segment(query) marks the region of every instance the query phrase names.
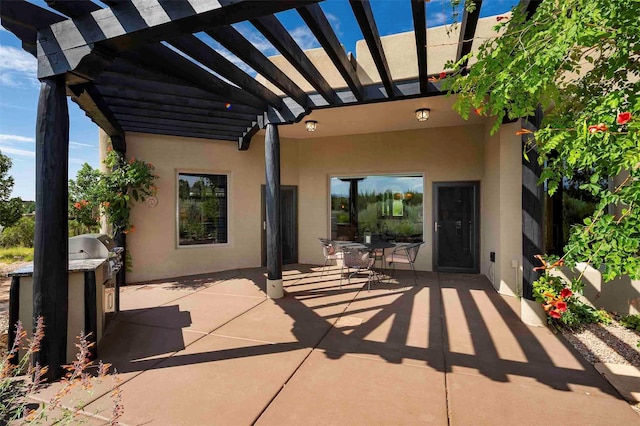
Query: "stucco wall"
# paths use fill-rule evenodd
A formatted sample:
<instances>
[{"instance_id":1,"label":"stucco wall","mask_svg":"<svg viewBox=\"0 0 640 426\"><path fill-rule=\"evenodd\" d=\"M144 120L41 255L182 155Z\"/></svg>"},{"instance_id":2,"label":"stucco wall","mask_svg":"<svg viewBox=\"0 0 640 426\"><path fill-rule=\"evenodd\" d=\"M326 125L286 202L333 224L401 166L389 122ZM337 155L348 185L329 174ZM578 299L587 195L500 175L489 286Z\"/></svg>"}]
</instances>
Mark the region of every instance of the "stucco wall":
<instances>
[{"instance_id":1,"label":"stucco wall","mask_svg":"<svg viewBox=\"0 0 640 426\"><path fill-rule=\"evenodd\" d=\"M321 264L323 259L317 237L329 237L330 222L329 205L329 180L331 176L416 173L424 175L424 240L416 264L418 270L433 270L432 187L434 182L457 181L480 181L481 207L481 243L480 264L482 273L489 275L489 251L497 251L497 261L493 273L497 289L508 294L517 291L511 260L521 258L521 153L515 131L517 125L504 126L496 135L490 136L485 124L320 138L302 140L282 139L281 165L282 185L298 185L298 220L299 262ZM264 138L257 135L248 151L238 151L235 144L225 141L214 141L127 133L128 155L153 163L160 178L157 182L159 203L155 209L141 203L133 208L131 220L137 231L128 236L128 247L133 259L133 271L128 274L128 283L236 268L260 266L261 260L261 186L264 182ZM177 171L223 173L229 174L229 242L225 245L177 247L176 225Z\"/></svg>"},{"instance_id":2,"label":"stucco wall","mask_svg":"<svg viewBox=\"0 0 640 426\"><path fill-rule=\"evenodd\" d=\"M499 131L500 143L500 250L496 257L499 261L499 279L500 285L498 289L502 294L514 295L520 293L521 284L522 246L522 155L521 136L515 134L521 127L520 122L502 125ZM515 268L513 262L517 263Z\"/></svg>"},{"instance_id":3,"label":"stucco wall","mask_svg":"<svg viewBox=\"0 0 640 426\"><path fill-rule=\"evenodd\" d=\"M522 154L520 137L514 133L519 129L519 123L503 125L496 134L490 135L490 122L485 128L485 137L484 190L481 195L482 202L481 249L481 272L491 279L495 288L502 294L513 295L518 294L521 285L522 245L522 199L521 195L522 177ZM492 251L496 253L496 264L491 264L489 257ZM515 260L517 267L512 265Z\"/></svg>"},{"instance_id":4,"label":"stucco wall","mask_svg":"<svg viewBox=\"0 0 640 426\"><path fill-rule=\"evenodd\" d=\"M621 277L609 282L603 282L602 275L600 271L584 263L578 263L572 272L569 268L562 268L553 273L564 278L569 282L584 272L582 279L585 285L583 295L584 299L596 307L621 314L629 314L634 315L640 313L640 280L632 280L627 276Z\"/></svg>"},{"instance_id":5,"label":"stucco wall","mask_svg":"<svg viewBox=\"0 0 640 426\"><path fill-rule=\"evenodd\" d=\"M499 290L500 282L500 257L496 256L496 262L492 264L490 261L490 252L500 253L500 167L501 163L500 150L500 134L490 135L490 123L484 129L485 140L484 153L484 184L481 193L481 215L482 219L481 232L481 245L480 262L481 272L491 280L495 288Z\"/></svg>"},{"instance_id":6,"label":"stucco wall","mask_svg":"<svg viewBox=\"0 0 640 426\"><path fill-rule=\"evenodd\" d=\"M264 161L264 137L255 136L249 151L238 151L236 144L228 141L217 141L131 133L127 133L127 155L152 163L160 177L157 181L158 193L158 204L154 209L142 203L132 209L131 221L137 230L126 238L133 262L133 271L127 275L127 282L134 282L245 267L259 266L261 253L260 237L261 227L261 185L265 182ZM228 174L229 240L227 244L203 246L177 247L176 231L177 171L185 171ZM282 168L281 172L283 185L297 185L297 149L295 144L284 139L281 143Z\"/></svg>"},{"instance_id":7,"label":"stucco wall","mask_svg":"<svg viewBox=\"0 0 640 426\"><path fill-rule=\"evenodd\" d=\"M428 243L421 247L416 264L418 270L432 270L432 183L444 181L481 181L484 173L484 151L483 126L461 126L430 129L312 139L299 141L299 260L303 263L322 263L323 258L317 238L329 236L329 176L339 176L396 173L422 173L424 177L424 240Z\"/></svg>"}]
</instances>

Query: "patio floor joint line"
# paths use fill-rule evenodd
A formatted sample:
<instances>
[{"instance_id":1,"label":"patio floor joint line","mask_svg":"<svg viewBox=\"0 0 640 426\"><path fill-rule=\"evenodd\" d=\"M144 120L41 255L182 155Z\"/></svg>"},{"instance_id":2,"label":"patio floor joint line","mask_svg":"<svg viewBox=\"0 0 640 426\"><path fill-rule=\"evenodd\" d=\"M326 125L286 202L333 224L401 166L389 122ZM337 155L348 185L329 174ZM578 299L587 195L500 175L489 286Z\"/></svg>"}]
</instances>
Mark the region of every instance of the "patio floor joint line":
<instances>
[{"instance_id":1,"label":"patio floor joint line","mask_svg":"<svg viewBox=\"0 0 640 426\"><path fill-rule=\"evenodd\" d=\"M278 396L309 357L318 347L322 341L330 332L334 328L338 321L341 316L345 313L348 308L363 290L365 286L363 285L358 291L348 304L347 304L338 318L327 330L320 338L315 345L308 353L283 384L273 397L269 401L256 417L250 425L254 426L260 418ZM302 280L302 278L294 282L294 283Z\"/></svg>"}]
</instances>

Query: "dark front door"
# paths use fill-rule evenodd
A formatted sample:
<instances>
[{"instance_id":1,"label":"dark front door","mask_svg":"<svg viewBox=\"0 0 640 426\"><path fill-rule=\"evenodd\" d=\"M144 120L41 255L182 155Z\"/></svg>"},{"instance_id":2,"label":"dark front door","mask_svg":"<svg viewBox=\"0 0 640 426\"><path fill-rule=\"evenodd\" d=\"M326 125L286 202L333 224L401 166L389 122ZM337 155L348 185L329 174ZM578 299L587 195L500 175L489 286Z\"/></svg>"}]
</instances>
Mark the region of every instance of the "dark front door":
<instances>
[{"instance_id":1,"label":"dark front door","mask_svg":"<svg viewBox=\"0 0 640 426\"><path fill-rule=\"evenodd\" d=\"M479 184L475 182L447 182L445 183L434 183L433 191L434 221L434 266L437 271L448 272L462 272L479 273Z\"/></svg>"},{"instance_id":2,"label":"dark front door","mask_svg":"<svg viewBox=\"0 0 640 426\"><path fill-rule=\"evenodd\" d=\"M297 263L298 259L297 238L297 186L281 186L281 223L283 264L288 264ZM265 187L263 184L262 192L262 266L266 266L266 222L265 199Z\"/></svg>"}]
</instances>

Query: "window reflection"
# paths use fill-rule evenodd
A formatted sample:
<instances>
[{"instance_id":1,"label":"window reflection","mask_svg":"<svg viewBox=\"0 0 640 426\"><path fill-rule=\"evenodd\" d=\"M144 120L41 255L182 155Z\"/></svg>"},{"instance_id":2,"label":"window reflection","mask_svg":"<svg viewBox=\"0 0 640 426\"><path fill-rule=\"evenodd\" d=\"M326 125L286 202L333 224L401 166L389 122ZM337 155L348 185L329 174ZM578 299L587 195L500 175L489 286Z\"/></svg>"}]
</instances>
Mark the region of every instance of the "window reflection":
<instances>
[{"instance_id":1,"label":"window reflection","mask_svg":"<svg viewBox=\"0 0 640 426\"><path fill-rule=\"evenodd\" d=\"M374 239L391 240L402 242L423 242L423 177L419 175L372 175L363 177L331 177L331 221L332 239L350 241L363 240L365 233L370 233Z\"/></svg>"},{"instance_id":2,"label":"window reflection","mask_svg":"<svg viewBox=\"0 0 640 426\"><path fill-rule=\"evenodd\" d=\"M180 173L178 182L179 192L178 197L179 245L214 244L227 243L227 175L190 174Z\"/></svg>"}]
</instances>

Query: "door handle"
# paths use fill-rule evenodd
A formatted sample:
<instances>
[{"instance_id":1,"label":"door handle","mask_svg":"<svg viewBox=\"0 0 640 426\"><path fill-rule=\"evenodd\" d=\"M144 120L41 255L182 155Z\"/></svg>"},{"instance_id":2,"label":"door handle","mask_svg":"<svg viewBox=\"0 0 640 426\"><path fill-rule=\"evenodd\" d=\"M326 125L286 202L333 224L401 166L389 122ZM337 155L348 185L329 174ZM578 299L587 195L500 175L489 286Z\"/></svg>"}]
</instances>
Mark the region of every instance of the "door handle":
<instances>
[{"instance_id":1,"label":"door handle","mask_svg":"<svg viewBox=\"0 0 640 426\"><path fill-rule=\"evenodd\" d=\"M266 230L266 221L263 221L263 230Z\"/></svg>"},{"instance_id":2,"label":"door handle","mask_svg":"<svg viewBox=\"0 0 640 426\"><path fill-rule=\"evenodd\" d=\"M439 225L437 221L434 221L434 232L437 232L439 227Z\"/></svg>"}]
</instances>

